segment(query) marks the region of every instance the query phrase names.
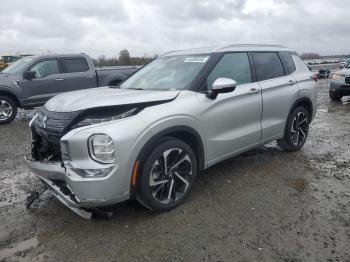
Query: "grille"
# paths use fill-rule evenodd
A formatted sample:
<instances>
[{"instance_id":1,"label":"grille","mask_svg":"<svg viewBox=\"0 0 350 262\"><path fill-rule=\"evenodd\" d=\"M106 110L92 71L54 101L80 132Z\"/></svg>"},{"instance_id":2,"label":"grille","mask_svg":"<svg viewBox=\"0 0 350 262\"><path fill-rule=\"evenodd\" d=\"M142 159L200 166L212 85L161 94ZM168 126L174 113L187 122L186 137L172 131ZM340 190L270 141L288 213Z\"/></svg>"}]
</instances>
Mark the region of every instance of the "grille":
<instances>
[{"instance_id":1,"label":"grille","mask_svg":"<svg viewBox=\"0 0 350 262\"><path fill-rule=\"evenodd\" d=\"M44 108L42 108L38 111L38 115L34 122L35 129L40 136L45 136L49 141L58 143L60 139L64 134L67 130L74 119L79 115L80 111L70 112L55 112L49 111Z\"/></svg>"},{"instance_id":2,"label":"grille","mask_svg":"<svg viewBox=\"0 0 350 262\"><path fill-rule=\"evenodd\" d=\"M42 107L38 112L38 116L34 121L32 127L32 135L33 139L32 144L32 155L34 159L39 160L47 159L56 160L60 160L61 156L59 143L62 136L68 131L71 124L74 120L80 113L80 111L70 112L55 112L49 111Z\"/></svg>"},{"instance_id":3,"label":"grille","mask_svg":"<svg viewBox=\"0 0 350 262\"><path fill-rule=\"evenodd\" d=\"M345 77L345 82L346 84L350 84L350 77Z\"/></svg>"}]
</instances>

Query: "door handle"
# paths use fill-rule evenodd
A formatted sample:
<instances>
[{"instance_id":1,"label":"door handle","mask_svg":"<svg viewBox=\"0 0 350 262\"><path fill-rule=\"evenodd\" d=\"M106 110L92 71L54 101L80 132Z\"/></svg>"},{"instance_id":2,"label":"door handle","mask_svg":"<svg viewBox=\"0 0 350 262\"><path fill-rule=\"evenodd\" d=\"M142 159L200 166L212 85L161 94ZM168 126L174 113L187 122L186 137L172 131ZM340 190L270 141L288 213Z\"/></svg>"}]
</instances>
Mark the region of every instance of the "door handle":
<instances>
[{"instance_id":1,"label":"door handle","mask_svg":"<svg viewBox=\"0 0 350 262\"><path fill-rule=\"evenodd\" d=\"M65 79L61 78L56 78L55 81L63 81Z\"/></svg>"},{"instance_id":2,"label":"door handle","mask_svg":"<svg viewBox=\"0 0 350 262\"><path fill-rule=\"evenodd\" d=\"M291 79L290 79L287 84L289 85L293 85L297 82L295 81Z\"/></svg>"},{"instance_id":3,"label":"door handle","mask_svg":"<svg viewBox=\"0 0 350 262\"><path fill-rule=\"evenodd\" d=\"M84 78L89 79L95 77L93 76L87 76Z\"/></svg>"},{"instance_id":4,"label":"door handle","mask_svg":"<svg viewBox=\"0 0 350 262\"><path fill-rule=\"evenodd\" d=\"M259 89L253 88L252 89L251 88L249 92L248 90L248 94L258 94L259 93Z\"/></svg>"}]
</instances>

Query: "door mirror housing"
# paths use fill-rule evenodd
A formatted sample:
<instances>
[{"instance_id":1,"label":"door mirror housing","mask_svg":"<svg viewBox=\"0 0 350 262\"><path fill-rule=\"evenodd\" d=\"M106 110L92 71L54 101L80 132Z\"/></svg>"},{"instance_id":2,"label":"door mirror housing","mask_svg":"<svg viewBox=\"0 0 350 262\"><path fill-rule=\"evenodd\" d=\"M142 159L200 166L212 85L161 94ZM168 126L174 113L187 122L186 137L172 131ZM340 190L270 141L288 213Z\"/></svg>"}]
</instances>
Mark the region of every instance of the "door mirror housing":
<instances>
[{"instance_id":1,"label":"door mirror housing","mask_svg":"<svg viewBox=\"0 0 350 262\"><path fill-rule=\"evenodd\" d=\"M23 73L23 78L27 80L30 80L36 78L36 72L34 71L27 71Z\"/></svg>"},{"instance_id":2,"label":"door mirror housing","mask_svg":"<svg viewBox=\"0 0 350 262\"><path fill-rule=\"evenodd\" d=\"M216 99L217 95L220 93L224 93L233 92L235 89L237 85L237 83L235 80L228 78L219 78L214 81L214 82L211 89L207 95L208 98L212 99Z\"/></svg>"}]
</instances>

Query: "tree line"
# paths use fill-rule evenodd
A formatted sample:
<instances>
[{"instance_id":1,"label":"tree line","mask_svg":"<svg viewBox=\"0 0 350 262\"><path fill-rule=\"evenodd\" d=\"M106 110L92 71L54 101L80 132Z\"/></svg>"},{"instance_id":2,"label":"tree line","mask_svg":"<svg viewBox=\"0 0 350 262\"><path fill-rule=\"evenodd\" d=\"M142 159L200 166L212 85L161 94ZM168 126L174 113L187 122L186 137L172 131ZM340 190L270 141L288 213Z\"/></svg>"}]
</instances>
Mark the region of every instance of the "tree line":
<instances>
[{"instance_id":1,"label":"tree line","mask_svg":"<svg viewBox=\"0 0 350 262\"><path fill-rule=\"evenodd\" d=\"M97 59L93 59L94 65L98 67L117 66L140 65L144 65L152 61L157 58L157 54L156 56L149 56L145 55L140 57L134 57L130 56L130 54L128 50L125 49L120 51L118 56L116 57L107 58L107 57L103 55L98 57Z\"/></svg>"}]
</instances>

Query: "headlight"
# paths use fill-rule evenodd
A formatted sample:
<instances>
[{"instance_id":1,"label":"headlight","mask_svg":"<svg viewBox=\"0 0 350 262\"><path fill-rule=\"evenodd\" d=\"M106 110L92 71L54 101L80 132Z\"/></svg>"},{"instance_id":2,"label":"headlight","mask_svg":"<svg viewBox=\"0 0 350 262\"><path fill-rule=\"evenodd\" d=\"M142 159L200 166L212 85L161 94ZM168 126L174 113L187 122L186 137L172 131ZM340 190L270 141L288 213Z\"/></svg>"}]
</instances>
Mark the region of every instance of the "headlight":
<instances>
[{"instance_id":1,"label":"headlight","mask_svg":"<svg viewBox=\"0 0 350 262\"><path fill-rule=\"evenodd\" d=\"M345 76L343 75L342 75L334 73L332 76L332 80L337 80L338 81L343 79L341 78Z\"/></svg>"},{"instance_id":2,"label":"headlight","mask_svg":"<svg viewBox=\"0 0 350 262\"><path fill-rule=\"evenodd\" d=\"M138 108L132 108L132 109L125 111L121 113L116 113L111 115L105 116L107 112L103 112L99 114L94 116L92 114L91 116L89 115L84 118L79 122L73 126L73 128L77 128L85 126L107 122L114 120L125 118L131 116L137 112Z\"/></svg>"},{"instance_id":3,"label":"headlight","mask_svg":"<svg viewBox=\"0 0 350 262\"><path fill-rule=\"evenodd\" d=\"M105 164L110 164L115 162L115 149L113 139L108 136L104 134L95 134L97 135L93 135L88 139L89 151L91 158L96 161Z\"/></svg>"}]
</instances>

